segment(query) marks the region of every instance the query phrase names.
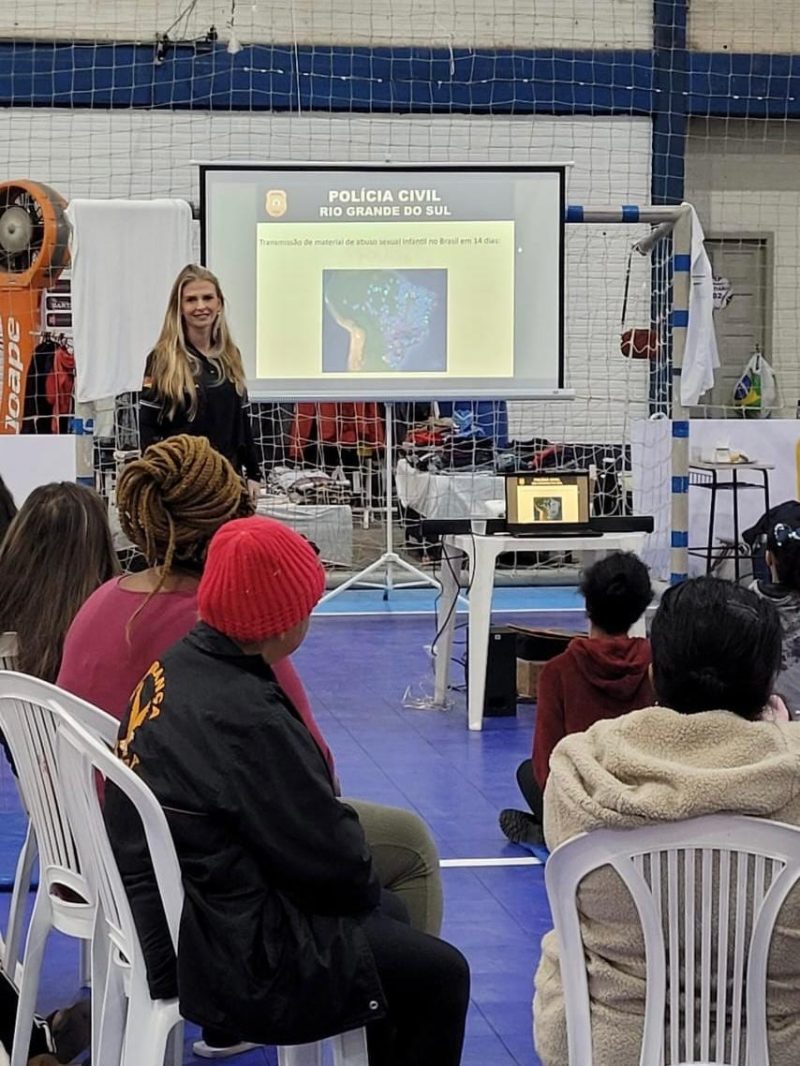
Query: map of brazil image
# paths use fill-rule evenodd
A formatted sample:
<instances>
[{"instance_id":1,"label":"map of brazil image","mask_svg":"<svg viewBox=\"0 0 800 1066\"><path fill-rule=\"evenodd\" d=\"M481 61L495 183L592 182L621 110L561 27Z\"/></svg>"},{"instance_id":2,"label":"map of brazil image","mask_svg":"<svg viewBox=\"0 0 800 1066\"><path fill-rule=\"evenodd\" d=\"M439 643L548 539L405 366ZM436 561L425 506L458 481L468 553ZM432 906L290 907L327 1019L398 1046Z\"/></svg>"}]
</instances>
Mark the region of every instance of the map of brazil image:
<instances>
[{"instance_id":1,"label":"map of brazil image","mask_svg":"<svg viewBox=\"0 0 800 1066\"><path fill-rule=\"evenodd\" d=\"M424 373L447 372L447 269L330 269L323 272L322 373Z\"/></svg>"}]
</instances>

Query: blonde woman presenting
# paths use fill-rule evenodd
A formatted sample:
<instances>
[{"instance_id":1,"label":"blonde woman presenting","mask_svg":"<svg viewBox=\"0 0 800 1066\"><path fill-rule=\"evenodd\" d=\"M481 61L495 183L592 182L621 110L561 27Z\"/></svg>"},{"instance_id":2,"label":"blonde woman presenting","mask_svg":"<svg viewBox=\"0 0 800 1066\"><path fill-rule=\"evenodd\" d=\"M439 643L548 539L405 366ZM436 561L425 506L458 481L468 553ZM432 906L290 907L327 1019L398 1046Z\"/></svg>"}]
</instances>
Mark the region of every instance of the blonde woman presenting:
<instances>
[{"instance_id":1,"label":"blonde woman presenting","mask_svg":"<svg viewBox=\"0 0 800 1066\"><path fill-rule=\"evenodd\" d=\"M174 282L159 338L147 361L139 409L140 442L143 451L151 444L181 433L206 437L214 448L229 460L237 471L246 476L250 497L256 501L262 476L260 459L254 441L244 371L240 351L231 338L225 315L225 301L217 276L200 266L190 265L182 270Z\"/></svg>"}]
</instances>

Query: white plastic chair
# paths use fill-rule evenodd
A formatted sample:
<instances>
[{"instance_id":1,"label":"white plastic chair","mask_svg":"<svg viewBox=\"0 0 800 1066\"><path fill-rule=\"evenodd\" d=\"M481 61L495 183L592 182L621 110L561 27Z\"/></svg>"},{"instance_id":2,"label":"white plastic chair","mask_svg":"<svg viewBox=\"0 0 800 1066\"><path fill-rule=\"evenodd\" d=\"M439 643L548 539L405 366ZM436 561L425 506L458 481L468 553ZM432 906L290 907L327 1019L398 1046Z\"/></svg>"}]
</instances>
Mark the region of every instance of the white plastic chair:
<instances>
[{"instance_id":1,"label":"white plastic chair","mask_svg":"<svg viewBox=\"0 0 800 1066\"><path fill-rule=\"evenodd\" d=\"M325 1043L331 1046L334 1066L369 1066L366 1036L366 1030L362 1028L337 1035L327 1042L278 1048L278 1066L323 1066Z\"/></svg>"},{"instance_id":2,"label":"white plastic chair","mask_svg":"<svg viewBox=\"0 0 800 1066\"><path fill-rule=\"evenodd\" d=\"M43 681L19 673L0 671L0 725L14 757L21 795L29 816L39 857L39 881L27 935L19 988L19 1001L11 1066L25 1066L44 950L51 928L84 942L91 942L98 953L92 960L92 970L104 967L103 942L94 937L96 898L81 869L63 803L55 747L57 726L67 704L70 713L105 744L114 744L119 723L105 713ZM21 894L30 880L30 871L20 859L15 887ZM9 959L15 951L19 928L5 945ZM25 900L16 901L20 915Z\"/></svg>"},{"instance_id":3,"label":"white plastic chair","mask_svg":"<svg viewBox=\"0 0 800 1066\"><path fill-rule=\"evenodd\" d=\"M631 830L599 829L565 842L549 856L544 878L559 944L559 960L564 993L570 1066L585 1066L593 1061L588 984L576 895L585 876L603 867L613 867L629 891L640 920L645 948L646 996L640 1066L701 1064L705 1066L739 1066L743 1046L747 1066L769 1066L766 1008L767 963L774 925L782 904L800 876L800 828L750 817L723 814Z\"/></svg>"},{"instance_id":4,"label":"white plastic chair","mask_svg":"<svg viewBox=\"0 0 800 1066\"><path fill-rule=\"evenodd\" d=\"M5 939L0 936L0 959L4 970L15 983L21 982L21 967L19 963L19 949L21 934L24 924L24 915L27 896L30 890L37 857L35 838L29 816L26 833L17 861ZM16 671L17 667L18 645L16 633L9 632L0 634L0 670Z\"/></svg>"},{"instance_id":5,"label":"white plastic chair","mask_svg":"<svg viewBox=\"0 0 800 1066\"><path fill-rule=\"evenodd\" d=\"M5 971L19 987L22 979L22 969L19 956L20 943L25 921L25 913L27 897L32 887L33 875L38 855L34 830L29 814L26 833L17 861L5 940L0 936L0 963ZM0 670L17 672L18 644L16 632L0 633ZM80 985L89 985L91 968L89 953L84 949L89 943L83 942L80 958ZM104 719L97 724L110 736L111 722Z\"/></svg>"},{"instance_id":6,"label":"white plastic chair","mask_svg":"<svg viewBox=\"0 0 800 1066\"><path fill-rule=\"evenodd\" d=\"M92 1058L103 1066L161 1066L168 1051L168 1041L181 1021L177 1000L154 1001L149 996L143 955L122 881L106 831L96 786L95 769L121 789L135 806L143 824L173 946L177 950L183 895L181 873L169 828L160 804L146 784L67 714L59 727L58 752L66 805L80 857L100 904L99 915L111 944L103 991L100 1029ZM334 1037L331 1041L335 1066L368 1066L365 1031L360 1029ZM278 1048L279 1066L322 1066L323 1043ZM175 1063L180 1063L181 1041L174 1040Z\"/></svg>"},{"instance_id":7,"label":"white plastic chair","mask_svg":"<svg viewBox=\"0 0 800 1066\"><path fill-rule=\"evenodd\" d=\"M97 933L108 940L107 962L101 988L96 982L93 996L100 1001L98 1030L93 1035L92 1060L106 1066L163 1066L172 1039L172 1062L182 1063L182 1022L177 999L152 1000L148 988L145 963L124 886L105 828L95 770L119 787L135 806L142 823L173 946L176 951L183 898L181 874L165 815L150 789L102 744L65 713L59 725L57 747L66 808L82 864L99 905Z\"/></svg>"}]
</instances>

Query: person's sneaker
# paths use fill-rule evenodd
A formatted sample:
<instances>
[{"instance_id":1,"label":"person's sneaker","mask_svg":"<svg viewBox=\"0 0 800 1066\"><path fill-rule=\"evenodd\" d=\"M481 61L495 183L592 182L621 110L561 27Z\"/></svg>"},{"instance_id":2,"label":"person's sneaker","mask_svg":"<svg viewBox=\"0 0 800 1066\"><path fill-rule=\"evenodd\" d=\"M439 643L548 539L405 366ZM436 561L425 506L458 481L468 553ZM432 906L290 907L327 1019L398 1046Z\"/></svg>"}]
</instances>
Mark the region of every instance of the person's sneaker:
<instances>
[{"instance_id":1,"label":"person's sneaker","mask_svg":"<svg viewBox=\"0 0 800 1066\"><path fill-rule=\"evenodd\" d=\"M78 1002L67 1008L55 1011L47 1019L53 1040L55 1056L59 1063L71 1063L81 1053L89 1048L91 1037L91 1000L87 998Z\"/></svg>"},{"instance_id":2,"label":"person's sneaker","mask_svg":"<svg viewBox=\"0 0 800 1066\"><path fill-rule=\"evenodd\" d=\"M503 809L499 816L499 824L502 831L509 841L513 843L536 846L544 844L544 836L542 827L533 816L522 811L514 809Z\"/></svg>"},{"instance_id":3,"label":"person's sneaker","mask_svg":"<svg viewBox=\"0 0 800 1066\"><path fill-rule=\"evenodd\" d=\"M251 1050L264 1046L264 1045L256 1043L241 1041L235 1044L223 1047L216 1047L201 1039L194 1042L192 1048L194 1055L201 1058L212 1059L222 1059L238 1055Z\"/></svg>"}]
</instances>

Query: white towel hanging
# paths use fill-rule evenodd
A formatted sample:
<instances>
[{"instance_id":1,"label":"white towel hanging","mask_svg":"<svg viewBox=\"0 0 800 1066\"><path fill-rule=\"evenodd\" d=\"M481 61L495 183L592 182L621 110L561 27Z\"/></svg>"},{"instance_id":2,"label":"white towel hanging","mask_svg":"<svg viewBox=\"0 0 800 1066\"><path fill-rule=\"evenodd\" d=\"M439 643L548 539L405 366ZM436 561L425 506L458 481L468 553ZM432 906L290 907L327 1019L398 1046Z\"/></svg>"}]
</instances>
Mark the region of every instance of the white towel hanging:
<instances>
[{"instance_id":1,"label":"white towel hanging","mask_svg":"<svg viewBox=\"0 0 800 1066\"><path fill-rule=\"evenodd\" d=\"M145 360L158 336L173 281L181 269L193 259L191 207L185 201L173 199L143 200L72 200L66 213L71 226L71 283L76 372L76 397L79 402L92 402L141 388Z\"/></svg>"}]
</instances>

